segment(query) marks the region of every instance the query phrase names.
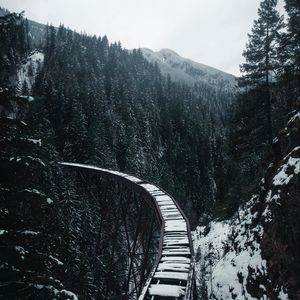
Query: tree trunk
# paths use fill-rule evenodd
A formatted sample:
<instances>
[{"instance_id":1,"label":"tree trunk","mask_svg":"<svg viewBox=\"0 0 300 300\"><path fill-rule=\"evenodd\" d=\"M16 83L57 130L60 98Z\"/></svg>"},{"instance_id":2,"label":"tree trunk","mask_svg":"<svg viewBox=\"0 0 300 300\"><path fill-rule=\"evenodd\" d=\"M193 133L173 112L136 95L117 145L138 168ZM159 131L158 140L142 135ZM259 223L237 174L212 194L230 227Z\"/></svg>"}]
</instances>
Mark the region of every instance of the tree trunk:
<instances>
[{"instance_id":1,"label":"tree trunk","mask_svg":"<svg viewBox=\"0 0 300 300\"><path fill-rule=\"evenodd\" d=\"M269 32L269 28L267 26L266 46L266 60L265 79L266 87L265 85L266 93L266 108L267 122L268 136L269 144L271 147L273 140L273 132L272 125L271 106L271 101L270 84L269 79L270 63L269 59L270 49Z\"/></svg>"}]
</instances>

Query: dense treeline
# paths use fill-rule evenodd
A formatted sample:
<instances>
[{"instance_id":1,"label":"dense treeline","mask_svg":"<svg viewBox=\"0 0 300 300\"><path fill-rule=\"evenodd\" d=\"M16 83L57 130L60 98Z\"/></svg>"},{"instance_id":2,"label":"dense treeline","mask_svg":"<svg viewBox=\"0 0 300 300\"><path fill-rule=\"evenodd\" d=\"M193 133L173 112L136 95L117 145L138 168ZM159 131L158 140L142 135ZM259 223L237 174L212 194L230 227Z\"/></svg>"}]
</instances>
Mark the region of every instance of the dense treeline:
<instances>
[{"instance_id":1,"label":"dense treeline","mask_svg":"<svg viewBox=\"0 0 300 300\"><path fill-rule=\"evenodd\" d=\"M224 132L219 116L207 109L209 98L202 99L199 91L174 82L162 76L157 66L151 64L146 61L139 50L128 51L121 48L120 44L109 45L106 37L100 38L78 34L61 26L57 30L51 26L47 29L46 44L44 49L45 60L37 78L34 93L36 99L31 115L33 128L40 128L39 124L49 124L46 129L51 131L52 144L64 160L88 163L132 173L159 184L175 196L195 223L202 212L211 213L213 205L217 197L216 181L222 174L222 163L218 160ZM40 135L38 130L34 133Z\"/></svg>"},{"instance_id":2,"label":"dense treeline","mask_svg":"<svg viewBox=\"0 0 300 300\"><path fill-rule=\"evenodd\" d=\"M77 178L65 173L57 163L62 160L89 163L133 173L160 184L176 196L195 224L202 212L212 214L214 204L218 196L216 174L223 171L220 147L223 143L224 129L220 118L208 103L209 99L201 97L201 89L194 90L162 76L157 66L148 63L137 49L130 53L117 44L110 45L106 37L100 38L79 34L65 28L47 27L45 41L40 47L45 56L44 62L38 67L35 85L31 91L26 84L18 83L16 74L32 50L28 24L20 15L12 14L1 18L0 28L1 40L1 177L1 284L0 297L31 299L48 298L75 299L73 292L84 299L104 299L121 296L123 292L123 278L109 267L116 258L124 257L125 253L122 237L118 238L119 252L112 250L110 242L111 230L114 225L117 198L111 185L106 184L108 198L90 197L83 192ZM105 213L105 205L111 201L113 208ZM213 100L217 100L216 95L212 93ZM203 91L206 96L210 91Z\"/></svg>"},{"instance_id":3,"label":"dense treeline","mask_svg":"<svg viewBox=\"0 0 300 300\"><path fill-rule=\"evenodd\" d=\"M248 200L249 196L258 185L263 173L274 158L278 159L282 157L280 146L276 138L278 132L286 123L290 116L295 110L299 110L300 82L300 2L296 0L285 0L285 6L287 14L287 21L276 10L277 0L263 0L258 11L258 17L255 21L244 53L245 62L241 66L242 75L239 81L242 91L232 109L230 121L228 125L228 155L230 163L228 167L228 190L219 206L219 210L224 209L228 212L235 212L239 204Z\"/></svg>"},{"instance_id":4,"label":"dense treeline","mask_svg":"<svg viewBox=\"0 0 300 300\"><path fill-rule=\"evenodd\" d=\"M25 42L27 33L24 20L19 15L13 14L0 19L1 33L1 77L0 100L1 109L0 128L1 159L0 166L1 215L0 222L1 229L0 233L1 243L1 278L0 297L4 299L36 299L40 297L50 298L56 296L60 299L67 295L62 279L64 271L57 251L61 243L60 231L64 230L64 224L60 221L61 209L58 205L58 181L54 179L63 179L55 168L51 167L50 160L53 153L46 148L42 148L41 139L34 139L30 129L24 121L24 115L31 99L25 96L17 96L11 81L17 65L21 62L23 56L30 51L29 44Z\"/></svg>"},{"instance_id":5,"label":"dense treeline","mask_svg":"<svg viewBox=\"0 0 300 300\"><path fill-rule=\"evenodd\" d=\"M60 168L58 162L62 160L62 156L56 148L54 130L38 97L34 99L26 95L20 95L20 90L14 83L16 70L31 50L29 43L24 44L27 34L26 23L20 15L13 14L0 18L1 50L0 123L0 277L0 299L78 299L121 299L125 297L130 285L127 273L128 268L127 247L124 231L120 224L121 209L128 210L126 224L131 231L135 230L137 216L136 199L142 200L124 187L121 194L115 192L121 188L114 182L97 179L89 188L89 193L86 192L82 179ZM145 217L153 210L143 209Z\"/></svg>"}]
</instances>

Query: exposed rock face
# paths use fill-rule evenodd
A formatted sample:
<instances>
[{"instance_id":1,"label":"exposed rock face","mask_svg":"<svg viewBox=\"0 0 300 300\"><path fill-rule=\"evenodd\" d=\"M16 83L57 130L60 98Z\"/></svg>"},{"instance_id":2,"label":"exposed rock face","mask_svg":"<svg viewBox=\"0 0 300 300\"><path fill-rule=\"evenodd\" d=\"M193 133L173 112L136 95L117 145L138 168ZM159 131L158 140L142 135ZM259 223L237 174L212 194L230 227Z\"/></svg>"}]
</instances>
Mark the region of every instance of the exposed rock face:
<instances>
[{"instance_id":1,"label":"exposed rock face","mask_svg":"<svg viewBox=\"0 0 300 300\"><path fill-rule=\"evenodd\" d=\"M300 146L300 114L299 112L291 118L286 127L280 134L278 140L284 158L270 167L265 177L265 189L269 190L267 199L274 199L266 203L269 205L269 216L270 220L266 219L263 224L264 230L261 245L263 255L267 261L268 273L273 286L285 286L289 293L290 299L300 299Z\"/></svg>"},{"instance_id":2,"label":"exposed rock face","mask_svg":"<svg viewBox=\"0 0 300 300\"><path fill-rule=\"evenodd\" d=\"M269 167L257 194L252 196L251 200L241 208L238 216L231 223L232 228L226 239L222 238L223 254L218 248L217 259L209 263L212 267L209 274L208 269L203 268L203 261L206 255L213 258L216 254L213 249L208 253L199 253L204 258L199 260L199 277L205 278L208 298L213 299L300 299L300 112L294 112L290 120L274 142L278 153L277 158ZM197 246L206 240L208 234L204 237L197 233L195 239ZM203 291L203 278L200 286ZM210 231L209 235L214 236Z\"/></svg>"}]
</instances>

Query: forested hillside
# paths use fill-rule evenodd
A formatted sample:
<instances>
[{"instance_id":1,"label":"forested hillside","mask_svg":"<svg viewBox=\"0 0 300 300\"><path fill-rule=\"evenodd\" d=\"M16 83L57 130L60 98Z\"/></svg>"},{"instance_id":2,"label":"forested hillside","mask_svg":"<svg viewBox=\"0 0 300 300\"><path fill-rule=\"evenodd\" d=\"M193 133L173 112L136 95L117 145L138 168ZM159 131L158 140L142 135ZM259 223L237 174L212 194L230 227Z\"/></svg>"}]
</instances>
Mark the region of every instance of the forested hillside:
<instances>
[{"instance_id":1,"label":"forested hillside","mask_svg":"<svg viewBox=\"0 0 300 300\"><path fill-rule=\"evenodd\" d=\"M169 49L163 49L157 52L155 52L150 49L143 48L141 50L145 58L149 61L156 64L164 75L169 75L172 80L192 86L194 89L201 97L209 111L214 111L217 116L222 116L225 120L228 113L228 111L233 102L235 95L238 91L236 77L232 75L202 64L197 63L189 59L183 58L175 52Z\"/></svg>"},{"instance_id":2,"label":"forested hillside","mask_svg":"<svg viewBox=\"0 0 300 300\"><path fill-rule=\"evenodd\" d=\"M173 81L162 75L158 67L146 61L139 49L129 52L117 44L109 44L107 38L79 34L64 27L46 27L45 36L37 48L35 35L28 22L20 15L10 14L1 18L1 66L0 70L1 86L1 142L3 146L1 150L1 193L4 200L1 205L1 225L3 285L0 292L3 297L17 297L25 296L34 299L55 297L65 299L74 299L78 296L85 299L120 297L126 275L124 271L115 273L125 263L122 259L126 246L120 237L117 252L109 239L115 221L114 208L105 213L108 199L117 199L112 185L107 183L105 187L109 192L99 203L83 194L77 178L65 173L57 163L63 161L87 163L132 173L157 183L175 195L195 225L203 212L212 217L215 204L222 190L222 175L225 171L221 149L224 144L226 114L220 114L210 105L207 96L204 100L198 90ZM118 261L112 269L112 259ZM217 99L213 92L212 102Z\"/></svg>"},{"instance_id":3,"label":"forested hillside","mask_svg":"<svg viewBox=\"0 0 300 300\"><path fill-rule=\"evenodd\" d=\"M230 103L231 99L221 93L215 94L214 90L210 92L206 86L203 91L198 87L193 89L180 83L175 83L161 74L159 68L145 60L140 50L129 52L116 43L110 45L106 37L93 37L76 33L62 26L57 29L49 26L45 39L45 44L41 44L39 51L46 57L38 70L34 86L28 91L28 79L21 78L18 88L21 93L29 92L35 99L28 114L34 133L38 136L43 136L46 132L38 132L37 127L48 131L47 135L62 160L90 163L135 174L159 184L176 196L194 222L202 212L212 213L214 203L218 200L220 192L217 188L222 189L222 175L225 171L221 149L224 141L226 111L217 110L212 103L223 101ZM22 64L23 56L13 69L19 78L20 69L25 68ZM29 45L26 50L29 57L31 49ZM50 123L45 127L40 124ZM224 108L229 106L224 102Z\"/></svg>"},{"instance_id":4,"label":"forested hillside","mask_svg":"<svg viewBox=\"0 0 300 300\"><path fill-rule=\"evenodd\" d=\"M0 189L1 193L0 214L0 266L1 274L0 299L123 299L130 283L126 276L127 250L122 226L118 224L121 199L116 183L103 180L97 185L101 191L96 197L93 193L94 184L88 192L77 175L66 170L58 163L64 161L90 164L135 175L157 184L174 196L189 219L193 229L200 224L195 235L197 255L197 270L199 295L204 299L296 299L299 295L299 223L297 218L299 193L299 153L300 37L299 0L285 0L286 20L276 11L277 0L262 0L244 54L245 61L241 66L242 76L238 79L239 89L234 87L233 78L209 67L200 70L197 64L170 54L168 72L156 61L145 57L145 50L125 50L120 43L110 43L106 36L101 37L78 33L61 25L57 28L26 20L23 15L0 10ZM125 225L134 228L138 207L131 208L133 217ZM124 202L134 198L131 192L126 190L122 195ZM180 76L188 76L188 80L178 80Z\"/></svg>"}]
</instances>

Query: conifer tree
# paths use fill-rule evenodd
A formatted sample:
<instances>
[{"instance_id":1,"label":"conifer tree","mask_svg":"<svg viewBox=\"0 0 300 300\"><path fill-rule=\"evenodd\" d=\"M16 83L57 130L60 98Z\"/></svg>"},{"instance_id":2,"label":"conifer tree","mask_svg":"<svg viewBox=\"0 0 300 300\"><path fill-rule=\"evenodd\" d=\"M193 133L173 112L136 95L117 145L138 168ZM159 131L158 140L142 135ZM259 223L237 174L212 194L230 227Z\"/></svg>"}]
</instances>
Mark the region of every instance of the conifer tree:
<instances>
[{"instance_id":1,"label":"conifer tree","mask_svg":"<svg viewBox=\"0 0 300 300\"><path fill-rule=\"evenodd\" d=\"M29 97L25 95L18 95L15 88L16 82L10 79L1 78L0 87L0 210L0 270L0 299L38 299L42 298L73 299L78 298L72 293L63 289L64 285L61 279L66 270L60 260L58 248L59 240L59 222L55 222L57 210L57 200L53 183L50 179L52 175L52 169L47 163L45 153L49 153L49 148L45 151L42 146L41 140L33 137L32 132L24 119L29 107ZM18 64L29 51L24 32L24 23L20 15L13 14L2 17L0 23L0 36L2 37L8 34L8 47L2 47L0 54L0 68L8 66L12 74L17 71Z\"/></svg>"},{"instance_id":2,"label":"conifer tree","mask_svg":"<svg viewBox=\"0 0 300 300\"><path fill-rule=\"evenodd\" d=\"M254 21L254 25L252 29L252 33L248 35L249 41L246 45L246 50L242 53L246 60L246 62L241 65L241 71L243 75L240 80L240 85L252 88L256 88L258 87L263 89L265 93L264 102L267 120L268 135L270 144L272 143L273 133L271 115L271 95L270 91L271 85L274 80L274 76L279 66L276 49L278 47L280 30L283 28L283 19L276 10L277 0L263 0L258 11L258 19Z\"/></svg>"},{"instance_id":3,"label":"conifer tree","mask_svg":"<svg viewBox=\"0 0 300 300\"><path fill-rule=\"evenodd\" d=\"M299 96L300 86L300 1L296 0L285 0L285 7L288 17L286 29L286 32L282 34L280 48L278 52L281 62L282 67L281 69L283 77L289 81L295 86L296 92L296 97ZM293 94L295 91L288 91Z\"/></svg>"}]
</instances>

